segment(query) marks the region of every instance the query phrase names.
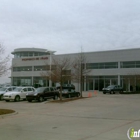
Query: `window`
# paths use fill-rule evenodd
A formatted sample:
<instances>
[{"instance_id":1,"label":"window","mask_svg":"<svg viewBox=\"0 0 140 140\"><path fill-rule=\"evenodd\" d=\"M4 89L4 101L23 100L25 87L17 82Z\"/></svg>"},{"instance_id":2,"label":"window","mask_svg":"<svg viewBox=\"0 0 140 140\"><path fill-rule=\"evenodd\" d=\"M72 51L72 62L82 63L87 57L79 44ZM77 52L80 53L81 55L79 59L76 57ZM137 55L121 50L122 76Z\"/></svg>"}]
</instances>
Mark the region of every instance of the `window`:
<instances>
[{"instance_id":1,"label":"window","mask_svg":"<svg viewBox=\"0 0 140 140\"><path fill-rule=\"evenodd\" d=\"M104 69L105 68L105 64L104 63L99 63L98 68L99 69Z\"/></svg>"},{"instance_id":2,"label":"window","mask_svg":"<svg viewBox=\"0 0 140 140\"><path fill-rule=\"evenodd\" d=\"M121 68L140 68L140 61L128 61L124 62L121 62L120 64Z\"/></svg>"},{"instance_id":3,"label":"window","mask_svg":"<svg viewBox=\"0 0 140 140\"><path fill-rule=\"evenodd\" d=\"M34 71L44 71L50 68L48 67L50 66L34 66Z\"/></svg>"},{"instance_id":4,"label":"window","mask_svg":"<svg viewBox=\"0 0 140 140\"><path fill-rule=\"evenodd\" d=\"M28 56L28 52L23 52L22 55L23 56L25 57Z\"/></svg>"},{"instance_id":5,"label":"window","mask_svg":"<svg viewBox=\"0 0 140 140\"><path fill-rule=\"evenodd\" d=\"M12 91L12 88L8 88L8 91Z\"/></svg>"},{"instance_id":6,"label":"window","mask_svg":"<svg viewBox=\"0 0 140 140\"><path fill-rule=\"evenodd\" d=\"M52 88L50 88L50 91L54 91L54 89Z\"/></svg>"},{"instance_id":7,"label":"window","mask_svg":"<svg viewBox=\"0 0 140 140\"><path fill-rule=\"evenodd\" d=\"M40 51L39 56L45 55L45 53L41 52Z\"/></svg>"},{"instance_id":8,"label":"window","mask_svg":"<svg viewBox=\"0 0 140 140\"><path fill-rule=\"evenodd\" d=\"M24 67L13 67L13 70L14 72L19 71L32 71L32 67L31 66L28 66Z\"/></svg>"},{"instance_id":9,"label":"window","mask_svg":"<svg viewBox=\"0 0 140 140\"><path fill-rule=\"evenodd\" d=\"M47 88L46 87L45 92L48 92L49 90L49 88Z\"/></svg>"},{"instance_id":10,"label":"window","mask_svg":"<svg viewBox=\"0 0 140 140\"><path fill-rule=\"evenodd\" d=\"M56 65L51 65L51 70L55 70L56 69ZM50 66L49 67L50 69Z\"/></svg>"},{"instance_id":11,"label":"window","mask_svg":"<svg viewBox=\"0 0 140 140\"><path fill-rule=\"evenodd\" d=\"M34 87L33 89L32 87L32 91L35 91Z\"/></svg>"},{"instance_id":12,"label":"window","mask_svg":"<svg viewBox=\"0 0 140 140\"><path fill-rule=\"evenodd\" d=\"M24 88L23 91L26 92L27 92L27 88Z\"/></svg>"},{"instance_id":13,"label":"window","mask_svg":"<svg viewBox=\"0 0 140 140\"><path fill-rule=\"evenodd\" d=\"M39 54L40 53L36 52L35 51L34 56L39 56Z\"/></svg>"},{"instance_id":14,"label":"window","mask_svg":"<svg viewBox=\"0 0 140 140\"><path fill-rule=\"evenodd\" d=\"M106 63L87 63L86 66L87 69L109 69L118 68L118 62L108 62Z\"/></svg>"},{"instance_id":15,"label":"window","mask_svg":"<svg viewBox=\"0 0 140 140\"><path fill-rule=\"evenodd\" d=\"M62 73L64 75L71 75L71 70L63 70Z\"/></svg>"},{"instance_id":16,"label":"window","mask_svg":"<svg viewBox=\"0 0 140 140\"><path fill-rule=\"evenodd\" d=\"M33 91L32 88L28 88L28 91Z\"/></svg>"},{"instance_id":17,"label":"window","mask_svg":"<svg viewBox=\"0 0 140 140\"><path fill-rule=\"evenodd\" d=\"M31 77L13 77L13 85L16 86L31 86L32 85L32 81Z\"/></svg>"},{"instance_id":18,"label":"window","mask_svg":"<svg viewBox=\"0 0 140 140\"><path fill-rule=\"evenodd\" d=\"M14 56L14 58L20 58L20 53L15 53Z\"/></svg>"},{"instance_id":19,"label":"window","mask_svg":"<svg viewBox=\"0 0 140 140\"><path fill-rule=\"evenodd\" d=\"M29 52L28 56L33 56L33 52Z\"/></svg>"}]
</instances>

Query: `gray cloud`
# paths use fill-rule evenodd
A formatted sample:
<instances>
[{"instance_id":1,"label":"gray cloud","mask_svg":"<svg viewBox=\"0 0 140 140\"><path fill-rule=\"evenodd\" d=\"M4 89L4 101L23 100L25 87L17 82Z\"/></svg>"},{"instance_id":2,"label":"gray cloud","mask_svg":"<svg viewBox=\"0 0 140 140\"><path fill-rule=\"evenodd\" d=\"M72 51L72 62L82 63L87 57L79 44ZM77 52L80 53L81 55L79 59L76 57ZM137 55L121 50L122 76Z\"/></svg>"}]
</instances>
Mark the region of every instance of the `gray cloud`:
<instances>
[{"instance_id":1,"label":"gray cloud","mask_svg":"<svg viewBox=\"0 0 140 140\"><path fill-rule=\"evenodd\" d=\"M84 51L96 51L112 49L129 48L135 48L139 47L140 41L140 1L136 0L87 0L69 0L50 0L23 0L11 0L13 1L5 0L0 0L0 41L7 49L7 53L12 52L15 48L24 47L35 47L44 48L57 51L57 53L68 53L79 52L82 45Z\"/></svg>"},{"instance_id":2,"label":"gray cloud","mask_svg":"<svg viewBox=\"0 0 140 140\"><path fill-rule=\"evenodd\" d=\"M110 0L97 0L91 1L79 0L63 1L65 0L57 1L59 0L45 1L36 1L38 0L30 1L25 0L21 2L16 0L10 1L6 0L1 1L0 12L1 23L0 24L0 30L2 33L0 39L9 47L13 49L16 47L46 47L55 50L59 53L72 52L79 51L78 47L83 46L85 49L85 51L89 51L100 50L101 45L103 49L119 48L128 47L138 47L139 41L139 27L140 3L136 0L118 0L114 1ZM71 48L70 52L67 48ZM75 46L77 48L75 51Z\"/></svg>"}]
</instances>

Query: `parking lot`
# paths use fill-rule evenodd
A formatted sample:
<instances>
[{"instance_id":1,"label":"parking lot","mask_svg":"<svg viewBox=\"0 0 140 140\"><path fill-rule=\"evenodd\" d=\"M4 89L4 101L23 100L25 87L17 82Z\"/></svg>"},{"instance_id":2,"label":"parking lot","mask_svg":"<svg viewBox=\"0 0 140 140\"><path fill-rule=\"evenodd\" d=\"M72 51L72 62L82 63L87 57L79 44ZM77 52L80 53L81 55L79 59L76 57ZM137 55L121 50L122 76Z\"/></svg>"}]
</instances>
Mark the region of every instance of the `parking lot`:
<instances>
[{"instance_id":1,"label":"parking lot","mask_svg":"<svg viewBox=\"0 0 140 140\"><path fill-rule=\"evenodd\" d=\"M41 103L35 102L30 103L26 101L14 102L10 102L0 101L0 108L11 109L15 110L18 113L13 115L2 117L0 119L0 139L3 140L128 140L127 133L128 129L132 127L136 130L140 130L140 113L139 109L140 101L140 95L138 94L133 95L111 94L105 94L105 95L100 92L96 94L92 93L92 97L88 98L81 99L69 102L61 103L53 103L49 100ZM85 92L83 96L87 97L89 96L89 92Z\"/></svg>"}]
</instances>

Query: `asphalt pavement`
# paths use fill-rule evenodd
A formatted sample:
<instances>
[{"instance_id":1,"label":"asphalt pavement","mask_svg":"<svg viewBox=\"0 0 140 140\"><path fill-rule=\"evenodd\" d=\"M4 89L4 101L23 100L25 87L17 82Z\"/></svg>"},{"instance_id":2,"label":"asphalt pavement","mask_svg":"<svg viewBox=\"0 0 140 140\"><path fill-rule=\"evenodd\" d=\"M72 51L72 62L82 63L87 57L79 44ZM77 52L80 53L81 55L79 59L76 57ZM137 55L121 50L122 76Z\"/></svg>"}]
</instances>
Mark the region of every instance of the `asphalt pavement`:
<instances>
[{"instance_id":1,"label":"asphalt pavement","mask_svg":"<svg viewBox=\"0 0 140 140\"><path fill-rule=\"evenodd\" d=\"M58 103L51 102L51 99L41 103L35 102L30 103L26 101L14 102L10 102L0 101L0 108L11 109L15 110L17 113L6 116L0 118L0 140L129 140L127 134L131 129L138 130L140 129L140 113L139 109L140 103L140 94L131 95L113 94L107 94L105 95L100 92L89 91L83 93L84 97L89 97L83 99L75 100L70 102ZM132 140L139 139L139 138L132 138Z\"/></svg>"}]
</instances>

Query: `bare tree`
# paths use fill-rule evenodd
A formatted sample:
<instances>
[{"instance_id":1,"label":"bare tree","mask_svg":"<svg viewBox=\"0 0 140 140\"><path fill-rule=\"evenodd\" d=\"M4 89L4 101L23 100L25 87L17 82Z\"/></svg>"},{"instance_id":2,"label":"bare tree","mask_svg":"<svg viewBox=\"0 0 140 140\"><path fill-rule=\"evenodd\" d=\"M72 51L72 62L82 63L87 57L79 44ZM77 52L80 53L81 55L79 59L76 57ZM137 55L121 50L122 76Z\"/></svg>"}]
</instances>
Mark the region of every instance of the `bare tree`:
<instances>
[{"instance_id":1,"label":"bare tree","mask_svg":"<svg viewBox=\"0 0 140 140\"><path fill-rule=\"evenodd\" d=\"M10 59L10 57L8 56L4 56L5 52L5 51L4 47L0 44L0 77L5 74L7 73L10 68L9 66L8 68L8 63Z\"/></svg>"},{"instance_id":2,"label":"bare tree","mask_svg":"<svg viewBox=\"0 0 140 140\"><path fill-rule=\"evenodd\" d=\"M72 75L72 80L78 83L79 85L80 83L80 88L81 98L82 96L82 91L84 83L84 78L91 70L90 69L86 69L87 58L86 57L84 53L82 52L80 53L79 53L73 62Z\"/></svg>"},{"instance_id":3,"label":"bare tree","mask_svg":"<svg viewBox=\"0 0 140 140\"><path fill-rule=\"evenodd\" d=\"M71 63L70 58L66 57L61 59L55 58L52 60L53 67L54 66L51 70L47 70L44 74L44 72L40 73L42 74L40 75L46 79L53 81L51 82L59 83L60 85L60 100L62 100L62 86L64 83L65 82L69 80L71 80Z\"/></svg>"}]
</instances>

